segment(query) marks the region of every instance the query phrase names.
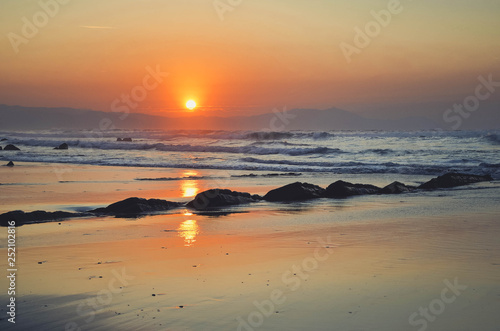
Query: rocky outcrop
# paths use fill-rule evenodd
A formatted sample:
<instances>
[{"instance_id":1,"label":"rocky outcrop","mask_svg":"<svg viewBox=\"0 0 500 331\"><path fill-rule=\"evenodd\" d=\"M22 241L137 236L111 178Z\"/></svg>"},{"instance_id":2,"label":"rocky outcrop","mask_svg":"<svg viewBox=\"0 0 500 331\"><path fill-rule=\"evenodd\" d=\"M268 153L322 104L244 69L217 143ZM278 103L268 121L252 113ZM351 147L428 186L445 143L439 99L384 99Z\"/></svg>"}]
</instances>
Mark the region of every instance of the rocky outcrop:
<instances>
[{"instance_id":1,"label":"rocky outcrop","mask_svg":"<svg viewBox=\"0 0 500 331\"><path fill-rule=\"evenodd\" d=\"M6 165L6 166L11 167L15 166L13 165L15 164L11 161L9 161Z\"/></svg>"},{"instance_id":2,"label":"rocky outcrop","mask_svg":"<svg viewBox=\"0 0 500 331\"><path fill-rule=\"evenodd\" d=\"M189 207L198 210L206 210L206 209L236 205L245 204L261 201L262 197L258 195L252 195L248 193L232 191L227 189L212 189L200 193L196 196L194 200L190 201L187 205Z\"/></svg>"},{"instance_id":3,"label":"rocky outcrop","mask_svg":"<svg viewBox=\"0 0 500 331\"><path fill-rule=\"evenodd\" d=\"M181 206L182 204L159 199L146 199L133 197L112 204L104 208L100 208L89 211L89 213L100 215L108 215L120 217L136 217L142 215L153 214L159 212L166 211Z\"/></svg>"},{"instance_id":4,"label":"rocky outcrop","mask_svg":"<svg viewBox=\"0 0 500 331\"><path fill-rule=\"evenodd\" d=\"M69 146L68 145L67 143L64 143L59 146L54 148L56 150L67 150Z\"/></svg>"},{"instance_id":5,"label":"rocky outcrop","mask_svg":"<svg viewBox=\"0 0 500 331\"><path fill-rule=\"evenodd\" d=\"M270 191L264 196L264 200L269 201L300 201L318 198L322 197L325 193L325 189L319 186L307 183L296 182Z\"/></svg>"},{"instance_id":6,"label":"rocky outcrop","mask_svg":"<svg viewBox=\"0 0 500 331\"><path fill-rule=\"evenodd\" d=\"M20 149L14 145L10 144L6 146L5 146L4 150L15 151L19 151Z\"/></svg>"},{"instance_id":7,"label":"rocky outcrop","mask_svg":"<svg viewBox=\"0 0 500 331\"><path fill-rule=\"evenodd\" d=\"M49 222L78 217L87 216L84 214L59 211L53 212L39 211L35 211L26 213L18 210L5 213L0 215L0 226L8 226L8 222L14 220L16 226L19 226L27 224Z\"/></svg>"},{"instance_id":8,"label":"rocky outcrop","mask_svg":"<svg viewBox=\"0 0 500 331\"><path fill-rule=\"evenodd\" d=\"M415 190L417 188L410 186L408 186L400 182L396 181L381 189L378 193L381 194L398 194L411 192Z\"/></svg>"},{"instance_id":9,"label":"rocky outcrop","mask_svg":"<svg viewBox=\"0 0 500 331\"><path fill-rule=\"evenodd\" d=\"M445 188L449 188L471 184L486 181L490 181L494 179L489 175L482 176L478 175L465 174L457 173L447 173L447 174L434 178L418 187L420 189L430 190L434 189Z\"/></svg>"},{"instance_id":10,"label":"rocky outcrop","mask_svg":"<svg viewBox=\"0 0 500 331\"><path fill-rule=\"evenodd\" d=\"M379 192L380 188L376 186L372 185L364 184L354 184L340 180L333 183L326 188L325 195L326 197L335 198L343 198L351 196L360 195L375 194Z\"/></svg>"}]
</instances>

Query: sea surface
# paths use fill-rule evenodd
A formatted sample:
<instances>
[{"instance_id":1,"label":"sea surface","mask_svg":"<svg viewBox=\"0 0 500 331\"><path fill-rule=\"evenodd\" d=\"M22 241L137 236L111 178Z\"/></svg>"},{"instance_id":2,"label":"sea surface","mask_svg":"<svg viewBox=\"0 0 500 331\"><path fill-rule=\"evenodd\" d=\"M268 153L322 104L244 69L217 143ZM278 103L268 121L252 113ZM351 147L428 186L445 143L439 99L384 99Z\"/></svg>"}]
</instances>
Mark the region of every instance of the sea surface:
<instances>
[{"instance_id":1,"label":"sea surface","mask_svg":"<svg viewBox=\"0 0 500 331\"><path fill-rule=\"evenodd\" d=\"M256 131L194 131L184 130L170 131L152 130L76 131L51 130L46 131L0 132L0 138L8 138L0 146L4 147L9 143L18 146L22 151L0 151L0 160L7 161L42 162L76 164L166 168L293 172L300 173L361 174L437 175L450 171L492 175L496 179L500 178L500 130L480 131L425 131L403 132L368 131L340 131L318 132L304 131L278 132ZM62 143L69 144L69 150L53 150ZM132 138L132 142L117 141L117 138Z\"/></svg>"}]
</instances>

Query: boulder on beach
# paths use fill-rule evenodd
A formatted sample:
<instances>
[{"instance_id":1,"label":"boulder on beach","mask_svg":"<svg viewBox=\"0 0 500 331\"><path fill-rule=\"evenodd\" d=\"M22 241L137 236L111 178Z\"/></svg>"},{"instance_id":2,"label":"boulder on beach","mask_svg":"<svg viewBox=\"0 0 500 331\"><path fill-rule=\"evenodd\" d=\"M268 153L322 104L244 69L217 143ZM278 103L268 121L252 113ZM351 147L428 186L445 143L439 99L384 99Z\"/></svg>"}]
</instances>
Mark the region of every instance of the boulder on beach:
<instances>
[{"instance_id":1,"label":"boulder on beach","mask_svg":"<svg viewBox=\"0 0 500 331\"><path fill-rule=\"evenodd\" d=\"M325 189L319 186L307 183L296 182L270 191L264 196L264 200L269 201L300 201L318 198L322 197L325 193Z\"/></svg>"},{"instance_id":2,"label":"boulder on beach","mask_svg":"<svg viewBox=\"0 0 500 331\"><path fill-rule=\"evenodd\" d=\"M411 192L415 190L417 188L410 186L408 186L400 182L396 181L381 189L378 193L381 194L398 194Z\"/></svg>"},{"instance_id":3,"label":"boulder on beach","mask_svg":"<svg viewBox=\"0 0 500 331\"><path fill-rule=\"evenodd\" d=\"M67 150L68 148L69 147L67 143L64 143L60 145L59 146L54 148L56 150Z\"/></svg>"},{"instance_id":4,"label":"boulder on beach","mask_svg":"<svg viewBox=\"0 0 500 331\"><path fill-rule=\"evenodd\" d=\"M128 137L129 138L123 138L122 141L127 142L132 142L133 141L132 138Z\"/></svg>"},{"instance_id":5,"label":"boulder on beach","mask_svg":"<svg viewBox=\"0 0 500 331\"><path fill-rule=\"evenodd\" d=\"M14 145L10 144L6 146L5 146L4 150L15 151L19 151L20 149Z\"/></svg>"},{"instance_id":6,"label":"boulder on beach","mask_svg":"<svg viewBox=\"0 0 500 331\"><path fill-rule=\"evenodd\" d=\"M379 192L380 188L376 186L367 184L354 184L340 180L333 183L326 188L325 196L333 198L341 198L358 195L362 195L375 194Z\"/></svg>"},{"instance_id":7,"label":"boulder on beach","mask_svg":"<svg viewBox=\"0 0 500 331\"><path fill-rule=\"evenodd\" d=\"M9 161L6 165L6 166L11 167L15 166L13 165L15 164L11 161Z\"/></svg>"},{"instance_id":8,"label":"boulder on beach","mask_svg":"<svg viewBox=\"0 0 500 331\"><path fill-rule=\"evenodd\" d=\"M85 216L84 214L67 212L59 211L53 212L39 211L35 211L26 213L23 211L18 210L5 213L0 215L0 226L8 226L8 222L15 221L15 226L20 226L26 224L48 222L77 217Z\"/></svg>"},{"instance_id":9,"label":"boulder on beach","mask_svg":"<svg viewBox=\"0 0 500 331\"><path fill-rule=\"evenodd\" d=\"M120 142L124 140L121 138L117 138L116 142L117 141Z\"/></svg>"},{"instance_id":10,"label":"boulder on beach","mask_svg":"<svg viewBox=\"0 0 500 331\"><path fill-rule=\"evenodd\" d=\"M258 195L252 195L248 193L232 191L227 189L211 189L197 194L195 198L186 205L189 207L198 210L204 210L210 208L215 208L220 207L237 205L251 203L260 201L263 198Z\"/></svg>"},{"instance_id":11,"label":"boulder on beach","mask_svg":"<svg viewBox=\"0 0 500 331\"><path fill-rule=\"evenodd\" d=\"M159 199L146 199L133 197L112 204L104 208L100 208L89 211L89 212L94 214L109 215L120 217L135 217L144 214L150 214L158 212L165 211L181 206L183 204Z\"/></svg>"},{"instance_id":12,"label":"boulder on beach","mask_svg":"<svg viewBox=\"0 0 500 331\"><path fill-rule=\"evenodd\" d=\"M489 175L483 175L485 176L468 174L456 173L447 173L447 174L434 178L418 187L420 189L425 189L427 190L443 188L449 188L471 184L486 181L490 181L494 179Z\"/></svg>"}]
</instances>

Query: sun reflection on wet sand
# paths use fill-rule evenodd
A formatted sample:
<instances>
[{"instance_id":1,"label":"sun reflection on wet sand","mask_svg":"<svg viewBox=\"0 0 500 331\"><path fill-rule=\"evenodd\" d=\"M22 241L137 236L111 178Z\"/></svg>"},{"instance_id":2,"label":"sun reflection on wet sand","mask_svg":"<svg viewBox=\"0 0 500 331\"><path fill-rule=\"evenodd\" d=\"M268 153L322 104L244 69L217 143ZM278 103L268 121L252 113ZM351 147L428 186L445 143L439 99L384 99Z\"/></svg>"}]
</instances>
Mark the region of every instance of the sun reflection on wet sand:
<instances>
[{"instance_id":1,"label":"sun reflection on wet sand","mask_svg":"<svg viewBox=\"0 0 500 331\"><path fill-rule=\"evenodd\" d=\"M196 180L182 180L180 186L181 184L182 197L195 197L199 190L198 185L198 181ZM193 177L198 175L198 173L194 171L186 171L181 175L184 177Z\"/></svg>"},{"instance_id":2,"label":"sun reflection on wet sand","mask_svg":"<svg viewBox=\"0 0 500 331\"><path fill-rule=\"evenodd\" d=\"M187 220L182 222L177 230L179 231L178 235L183 238L185 243L186 244L183 245L188 247L193 245L196 241L196 236L198 235L199 231L199 226L198 226L196 221L194 220Z\"/></svg>"}]
</instances>

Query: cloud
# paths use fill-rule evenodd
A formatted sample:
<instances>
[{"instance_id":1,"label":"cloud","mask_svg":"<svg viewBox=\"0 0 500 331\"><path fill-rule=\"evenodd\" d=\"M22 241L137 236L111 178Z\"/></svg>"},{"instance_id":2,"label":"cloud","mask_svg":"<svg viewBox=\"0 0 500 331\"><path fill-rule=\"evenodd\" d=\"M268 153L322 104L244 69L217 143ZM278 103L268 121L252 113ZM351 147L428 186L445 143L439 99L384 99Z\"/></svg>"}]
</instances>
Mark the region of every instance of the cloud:
<instances>
[{"instance_id":1,"label":"cloud","mask_svg":"<svg viewBox=\"0 0 500 331\"><path fill-rule=\"evenodd\" d=\"M81 28L94 29L116 29L116 27L104 26L80 26Z\"/></svg>"}]
</instances>

